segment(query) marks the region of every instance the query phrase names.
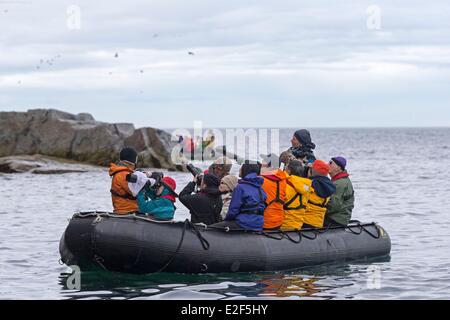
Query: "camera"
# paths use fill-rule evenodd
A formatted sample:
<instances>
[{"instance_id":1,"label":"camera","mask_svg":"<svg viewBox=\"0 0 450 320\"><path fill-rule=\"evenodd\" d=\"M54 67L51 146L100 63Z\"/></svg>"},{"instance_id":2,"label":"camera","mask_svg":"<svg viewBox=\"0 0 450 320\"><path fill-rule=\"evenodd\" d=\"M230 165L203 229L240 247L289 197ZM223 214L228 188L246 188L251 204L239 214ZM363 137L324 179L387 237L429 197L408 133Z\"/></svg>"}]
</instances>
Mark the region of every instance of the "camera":
<instances>
[{"instance_id":1,"label":"camera","mask_svg":"<svg viewBox=\"0 0 450 320\"><path fill-rule=\"evenodd\" d=\"M148 177L155 180L155 184L150 188L156 190L161 186L161 180L164 178L164 174L160 172L153 172L149 177L149 173L141 170L136 170L137 172L141 172L145 174ZM134 173L131 173L126 176L126 181L130 183L137 183L139 179L138 175ZM144 188L148 188L151 185L150 180L145 184Z\"/></svg>"},{"instance_id":2,"label":"camera","mask_svg":"<svg viewBox=\"0 0 450 320\"><path fill-rule=\"evenodd\" d=\"M200 186L202 181L203 175L203 171L199 168L198 168L191 164L188 164L186 167L189 172L195 177L197 177L197 181L196 182L197 186Z\"/></svg>"}]
</instances>

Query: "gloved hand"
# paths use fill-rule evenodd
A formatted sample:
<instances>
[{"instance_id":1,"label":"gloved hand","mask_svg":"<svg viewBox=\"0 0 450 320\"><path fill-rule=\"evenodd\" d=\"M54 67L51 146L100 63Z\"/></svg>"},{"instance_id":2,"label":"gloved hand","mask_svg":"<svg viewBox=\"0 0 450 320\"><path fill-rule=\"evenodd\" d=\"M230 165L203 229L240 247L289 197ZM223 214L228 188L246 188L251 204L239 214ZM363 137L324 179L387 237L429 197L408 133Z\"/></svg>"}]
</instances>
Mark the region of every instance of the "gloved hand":
<instances>
[{"instance_id":1,"label":"gloved hand","mask_svg":"<svg viewBox=\"0 0 450 320\"><path fill-rule=\"evenodd\" d=\"M164 174L161 172L152 172L152 173L149 178L152 179L153 179L157 182L161 181L164 177Z\"/></svg>"}]
</instances>

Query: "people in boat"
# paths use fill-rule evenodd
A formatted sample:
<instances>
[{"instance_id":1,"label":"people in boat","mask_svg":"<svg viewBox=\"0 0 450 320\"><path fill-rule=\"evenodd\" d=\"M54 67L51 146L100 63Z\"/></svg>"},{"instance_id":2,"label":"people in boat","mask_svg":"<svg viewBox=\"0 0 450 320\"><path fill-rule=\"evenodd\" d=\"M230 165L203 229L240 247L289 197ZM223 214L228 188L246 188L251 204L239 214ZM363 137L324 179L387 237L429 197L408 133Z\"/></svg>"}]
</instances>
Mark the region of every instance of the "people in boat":
<instances>
[{"instance_id":1,"label":"people in boat","mask_svg":"<svg viewBox=\"0 0 450 320\"><path fill-rule=\"evenodd\" d=\"M114 213L119 214L127 214L129 213L138 212L138 205L136 200L137 192L132 192L133 184L128 181L127 177L135 171L138 157L137 151L134 148L126 147L120 151L119 158L120 159L118 163L113 163L110 165L109 174L112 179L110 192L111 192Z\"/></svg>"},{"instance_id":2,"label":"people in boat","mask_svg":"<svg viewBox=\"0 0 450 320\"><path fill-rule=\"evenodd\" d=\"M336 188L332 181L328 178L329 171L330 169L329 164L321 160L315 160L308 171L308 177L312 180L311 184L312 188L309 196L309 200L307 206L304 216L304 223L303 228L323 228L325 215L330 198L336 191Z\"/></svg>"},{"instance_id":3,"label":"people in boat","mask_svg":"<svg viewBox=\"0 0 450 320\"><path fill-rule=\"evenodd\" d=\"M222 197L223 205L221 213L222 220L224 220L228 212L234 190L238 184L238 177L232 175L228 175L223 178L222 179L219 187L219 191L222 193Z\"/></svg>"},{"instance_id":4,"label":"people in boat","mask_svg":"<svg viewBox=\"0 0 450 320\"><path fill-rule=\"evenodd\" d=\"M281 230L285 231L292 230L300 230L302 227L304 222L304 218L310 195L312 181L309 179L304 177L304 166L302 162L298 160L290 160L286 168L286 171L288 175L286 182L286 200L284 206L284 218Z\"/></svg>"},{"instance_id":5,"label":"people in boat","mask_svg":"<svg viewBox=\"0 0 450 320\"><path fill-rule=\"evenodd\" d=\"M175 205L177 195L175 191L176 189L176 181L170 177L164 177L159 182L151 183L151 179L142 189L138 194L137 199L140 214L141 212L157 220L172 220L174 216L176 208ZM135 172L136 175L145 175L145 173Z\"/></svg>"},{"instance_id":6,"label":"people in boat","mask_svg":"<svg viewBox=\"0 0 450 320\"><path fill-rule=\"evenodd\" d=\"M284 218L284 206L286 199L286 180L287 176L286 172L280 169L279 169L261 174L261 177L265 180L262 187L267 195L266 204L267 204L264 215L264 229L269 230L277 230L282 226Z\"/></svg>"},{"instance_id":7,"label":"people in boat","mask_svg":"<svg viewBox=\"0 0 450 320\"><path fill-rule=\"evenodd\" d=\"M309 131L305 129L302 129L295 132L291 140L292 147L286 151L291 154L298 160L302 160L306 165L307 163L312 164L316 159L313 151L316 146L312 141L311 136Z\"/></svg>"},{"instance_id":8,"label":"people in boat","mask_svg":"<svg viewBox=\"0 0 450 320\"><path fill-rule=\"evenodd\" d=\"M327 206L327 212L325 218L325 226L331 225L333 226L348 225L351 219L354 206L355 199L353 186L346 169L347 161L344 157L333 157L330 162L330 175L336 187L336 193L331 198Z\"/></svg>"},{"instance_id":9,"label":"people in boat","mask_svg":"<svg viewBox=\"0 0 450 320\"><path fill-rule=\"evenodd\" d=\"M210 173L215 175L220 179L221 179L226 176L229 175L232 168L233 163L232 160L225 156L222 156L215 160L208 169L208 173Z\"/></svg>"},{"instance_id":10,"label":"people in boat","mask_svg":"<svg viewBox=\"0 0 450 320\"><path fill-rule=\"evenodd\" d=\"M179 200L190 210L191 218L191 222L196 223L202 223L209 225L222 221L221 214L223 204L221 192L219 191L220 179L214 174L208 173L203 175L199 191L195 193L198 177L194 177L194 181L190 182L179 195Z\"/></svg>"},{"instance_id":11,"label":"people in boat","mask_svg":"<svg viewBox=\"0 0 450 320\"><path fill-rule=\"evenodd\" d=\"M228 228L231 230L243 230L262 231L264 224L264 212L266 205L267 196L262 187L264 180L260 175L261 168L261 164L246 160L241 167L240 172L240 179L233 193L229 209L224 222L212 225L215 227L224 228Z\"/></svg>"}]
</instances>

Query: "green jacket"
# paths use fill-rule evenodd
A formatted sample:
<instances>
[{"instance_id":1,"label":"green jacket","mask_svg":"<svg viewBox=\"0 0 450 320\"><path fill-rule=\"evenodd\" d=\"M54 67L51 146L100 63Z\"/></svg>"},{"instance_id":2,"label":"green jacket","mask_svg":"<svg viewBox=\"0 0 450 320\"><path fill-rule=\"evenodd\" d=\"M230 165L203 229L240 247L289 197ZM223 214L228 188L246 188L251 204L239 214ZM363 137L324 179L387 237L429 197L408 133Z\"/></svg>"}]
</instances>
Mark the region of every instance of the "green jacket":
<instances>
[{"instance_id":1,"label":"green jacket","mask_svg":"<svg viewBox=\"0 0 450 320\"><path fill-rule=\"evenodd\" d=\"M354 196L354 190L351 181L348 176L347 172L343 172L333 179L335 185L337 190L335 194L331 198L329 203L327 206L327 210L326 217L342 225L348 225L351 219L354 206L355 197Z\"/></svg>"},{"instance_id":2,"label":"green jacket","mask_svg":"<svg viewBox=\"0 0 450 320\"><path fill-rule=\"evenodd\" d=\"M145 188L137 195L137 200L140 212L146 214L152 214L155 218L163 220L169 220L173 219L175 211L175 207L172 201L166 198L162 197L169 194L169 193L166 187L160 197L156 196L153 190L145 190Z\"/></svg>"}]
</instances>

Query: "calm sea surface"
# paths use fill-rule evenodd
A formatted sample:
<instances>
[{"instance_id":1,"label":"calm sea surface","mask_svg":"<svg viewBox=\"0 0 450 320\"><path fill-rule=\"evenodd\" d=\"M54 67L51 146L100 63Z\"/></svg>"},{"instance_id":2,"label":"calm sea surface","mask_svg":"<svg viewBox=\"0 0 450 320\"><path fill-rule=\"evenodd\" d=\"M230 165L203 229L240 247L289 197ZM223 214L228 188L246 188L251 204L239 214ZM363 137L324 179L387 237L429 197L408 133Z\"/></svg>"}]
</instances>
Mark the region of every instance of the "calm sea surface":
<instances>
[{"instance_id":1,"label":"calm sea surface","mask_svg":"<svg viewBox=\"0 0 450 320\"><path fill-rule=\"evenodd\" d=\"M81 174L43 175L24 174L0 175L0 299L228 299L257 299L278 298L303 299L450 299L450 171L448 163L450 158L450 129L316 129L311 131L317 147L315 155L327 161L331 156L342 155L347 156L357 198L354 218L366 222L377 221L390 233L393 247L390 261L380 261L322 266L302 269L294 272L204 275L163 274L144 276L99 273L82 273L80 291L67 290L65 285L70 269L59 264L58 242L74 211L111 210L110 181L106 169ZM192 178L188 173L171 174L177 181L180 189ZM288 146L292 130L282 130L282 147ZM177 220L190 217L182 205L178 203Z\"/></svg>"}]
</instances>

